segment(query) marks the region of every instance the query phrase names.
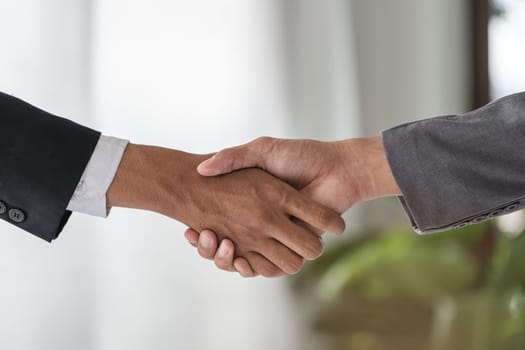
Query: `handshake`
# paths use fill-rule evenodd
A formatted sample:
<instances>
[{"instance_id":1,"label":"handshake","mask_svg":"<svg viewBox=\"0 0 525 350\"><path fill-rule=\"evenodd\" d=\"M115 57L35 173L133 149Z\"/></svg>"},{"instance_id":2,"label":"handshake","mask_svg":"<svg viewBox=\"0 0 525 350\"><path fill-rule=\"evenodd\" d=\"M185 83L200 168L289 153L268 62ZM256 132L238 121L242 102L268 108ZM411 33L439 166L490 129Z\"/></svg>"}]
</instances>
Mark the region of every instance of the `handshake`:
<instances>
[{"instance_id":1,"label":"handshake","mask_svg":"<svg viewBox=\"0 0 525 350\"><path fill-rule=\"evenodd\" d=\"M328 232L339 235L345 230L345 224L340 215L356 203L384 196L399 195L400 191L389 167L380 137L350 139L336 142L323 142L308 140L286 140L263 137L241 146L223 150L214 155L197 155L164 148L131 144L127 147L114 180L107 194L108 205L136 208L154 211L171 217L191 227L184 233L189 242L196 247L202 257L214 260L218 268L228 271L237 271L244 277L264 276L271 277L297 273L306 261L316 259L323 251L322 232Z\"/></svg>"}]
</instances>

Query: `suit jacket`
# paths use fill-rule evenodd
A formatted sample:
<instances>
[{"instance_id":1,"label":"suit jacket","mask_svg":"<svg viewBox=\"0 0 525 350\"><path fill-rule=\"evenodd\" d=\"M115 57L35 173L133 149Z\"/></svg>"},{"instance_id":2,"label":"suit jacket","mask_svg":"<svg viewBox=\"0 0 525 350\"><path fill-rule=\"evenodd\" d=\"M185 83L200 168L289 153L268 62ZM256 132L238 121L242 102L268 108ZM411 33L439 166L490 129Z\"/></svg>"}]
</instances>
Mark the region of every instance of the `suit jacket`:
<instances>
[{"instance_id":1,"label":"suit jacket","mask_svg":"<svg viewBox=\"0 0 525 350\"><path fill-rule=\"evenodd\" d=\"M394 176L403 194L401 201L415 229L419 232L429 232L448 229L453 227L459 228L522 209L525 203L525 93L518 93L497 100L481 108L464 114L443 116L404 124L382 132L383 144Z\"/></svg>"},{"instance_id":2,"label":"suit jacket","mask_svg":"<svg viewBox=\"0 0 525 350\"><path fill-rule=\"evenodd\" d=\"M0 93L0 165L0 218L48 241L55 239L63 228L71 213L66 209L97 143L100 133L67 120L50 114L9 95Z\"/></svg>"}]
</instances>

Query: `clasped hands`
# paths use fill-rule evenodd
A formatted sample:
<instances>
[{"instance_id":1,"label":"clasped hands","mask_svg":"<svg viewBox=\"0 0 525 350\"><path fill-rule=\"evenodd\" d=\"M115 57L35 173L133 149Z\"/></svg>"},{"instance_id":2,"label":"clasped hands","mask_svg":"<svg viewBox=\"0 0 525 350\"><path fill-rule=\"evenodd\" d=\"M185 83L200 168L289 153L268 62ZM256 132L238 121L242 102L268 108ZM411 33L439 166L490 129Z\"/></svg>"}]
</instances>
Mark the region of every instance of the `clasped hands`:
<instances>
[{"instance_id":1,"label":"clasped hands","mask_svg":"<svg viewBox=\"0 0 525 350\"><path fill-rule=\"evenodd\" d=\"M293 215L293 224L303 228L296 238L300 240L297 245L287 245L294 253L288 255L285 246L291 239L284 240L274 236L281 244L274 247L275 251L264 260L259 256L255 259L252 251L247 255L243 254L244 247L216 231L208 229L200 231L194 227L188 229L185 234L188 241L197 248L200 255L205 258L214 260L218 268L227 271L237 271L244 277L253 277L259 275L270 277L298 272L305 259L309 260L317 256L322 252L321 235L324 231L340 234L344 228L344 222L326 209L327 207L340 215L355 203L383 196L396 195L400 192L391 172L379 137L348 140L337 142L323 142L308 140L281 140L264 137L242 146L223 150L200 164L197 169L200 175L209 177L218 176L247 168L260 168L284 181L312 202L304 202L304 209L317 203L326 206L310 217L306 215ZM314 250L308 250L311 254L307 255L300 249L310 245L307 238L319 237ZM293 230L285 233L277 228L276 232L291 235L297 234ZM250 239L258 240L254 231Z\"/></svg>"},{"instance_id":2,"label":"clasped hands","mask_svg":"<svg viewBox=\"0 0 525 350\"><path fill-rule=\"evenodd\" d=\"M260 138L245 145L224 150L214 155L197 155L166 148L132 144L128 145L107 195L107 205L149 210L174 218L190 227L184 236L195 246L203 257L214 260L219 269L237 271L244 277L263 276L270 277L296 273L302 268L305 260L315 259L323 252L322 232L341 234L346 226L340 215L355 203L381 196L398 194L399 190L390 171L380 139L373 137L333 142Z\"/></svg>"}]
</instances>

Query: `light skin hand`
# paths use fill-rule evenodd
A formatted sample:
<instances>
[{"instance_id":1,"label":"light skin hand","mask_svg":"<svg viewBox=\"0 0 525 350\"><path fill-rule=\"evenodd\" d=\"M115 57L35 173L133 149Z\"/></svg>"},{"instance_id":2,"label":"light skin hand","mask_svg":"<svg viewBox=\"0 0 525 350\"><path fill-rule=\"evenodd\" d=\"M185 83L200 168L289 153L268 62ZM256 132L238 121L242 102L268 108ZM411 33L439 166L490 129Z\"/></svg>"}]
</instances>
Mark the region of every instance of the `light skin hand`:
<instances>
[{"instance_id":1,"label":"light skin hand","mask_svg":"<svg viewBox=\"0 0 525 350\"><path fill-rule=\"evenodd\" d=\"M199 165L198 170L201 175L214 176L231 172L241 168L258 167L284 180L312 199L341 213L347 210L356 203L386 196L400 195L400 191L390 169L380 137L360 138L334 142L322 142L310 140L284 140L264 137L244 145L224 150ZM246 267L247 263L238 252L237 257L232 260L230 255L224 256L215 254L217 243L203 247L203 243L211 239L212 233L208 231L204 236L189 228L184 235L202 250L206 250L206 256L214 259L217 265L228 271L235 269L243 275L255 275L256 272Z\"/></svg>"},{"instance_id":2,"label":"light skin hand","mask_svg":"<svg viewBox=\"0 0 525 350\"><path fill-rule=\"evenodd\" d=\"M196 166L210 156L196 155L164 148L130 144L125 152L114 180L107 193L108 205L149 210L164 214L200 231L210 230L218 234L215 239L224 240L227 251L241 253L255 273L269 277L298 272L306 259L313 259L322 253L322 242L317 234L297 224L291 218L296 217L315 228L340 234L344 229L344 222L336 212L314 202L285 183L258 169L247 169L225 176L203 178L196 171ZM207 258L207 247L198 251ZM219 265L226 270L229 266Z\"/></svg>"}]
</instances>

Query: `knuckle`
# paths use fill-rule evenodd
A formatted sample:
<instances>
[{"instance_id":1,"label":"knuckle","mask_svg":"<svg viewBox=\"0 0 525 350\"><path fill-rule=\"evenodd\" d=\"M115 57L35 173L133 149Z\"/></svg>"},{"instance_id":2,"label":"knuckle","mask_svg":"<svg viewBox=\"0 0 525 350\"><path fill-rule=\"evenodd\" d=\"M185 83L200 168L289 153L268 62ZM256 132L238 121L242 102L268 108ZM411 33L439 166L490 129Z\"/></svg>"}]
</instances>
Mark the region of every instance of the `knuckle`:
<instances>
[{"instance_id":1,"label":"knuckle","mask_svg":"<svg viewBox=\"0 0 525 350\"><path fill-rule=\"evenodd\" d=\"M217 161L221 162L230 157L228 157L230 152L227 148L216 153L213 158Z\"/></svg>"},{"instance_id":2,"label":"knuckle","mask_svg":"<svg viewBox=\"0 0 525 350\"><path fill-rule=\"evenodd\" d=\"M261 227L261 224L265 224L266 225L274 221L274 216L272 212L266 210L262 210L264 211L259 212L257 216L256 215L256 220L252 223L256 225L256 227Z\"/></svg>"},{"instance_id":3,"label":"knuckle","mask_svg":"<svg viewBox=\"0 0 525 350\"><path fill-rule=\"evenodd\" d=\"M282 230L282 224L280 224L281 218L278 214L270 210L268 210L260 213L255 220L252 221L253 228L253 232L258 234L254 234L255 238L261 240L270 237L274 237L279 234Z\"/></svg>"},{"instance_id":4,"label":"knuckle","mask_svg":"<svg viewBox=\"0 0 525 350\"><path fill-rule=\"evenodd\" d=\"M283 189L284 188L280 188L278 189L274 189L274 191L270 193L273 197L275 202L280 204L280 206L285 207L296 205L297 207L298 203L297 198L297 193L292 193L290 189L289 188Z\"/></svg>"},{"instance_id":5,"label":"knuckle","mask_svg":"<svg viewBox=\"0 0 525 350\"><path fill-rule=\"evenodd\" d=\"M287 192L282 190L280 183L273 181L269 182L266 181L258 183L257 187L258 197L267 200L271 200L276 201L274 200L278 199L282 202L285 198L286 200L288 196Z\"/></svg>"},{"instance_id":6,"label":"knuckle","mask_svg":"<svg viewBox=\"0 0 525 350\"><path fill-rule=\"evenodd\" d=\"M266 230L260 228L264 226L259 225L255 226L255 223L254 228L245 231L242 240L239 240L239 244L241 244L245 249L252 250L256 251L259 247L264 246L268 243L266 238L267 234L266 235ZM239 249L238 253L242 252Z\"/></svg>"},{"instance_id":7,"label":"knuckle","mask_svg":"<svg viewBox=\"0 0 525 350\"><path fill-rule=\"evenodd\" d=\"M271 142L273 138L266 136L262 136L253 140L253 142L254 144L262 146L267 144Z\"/></svg>"}]
</instances>

